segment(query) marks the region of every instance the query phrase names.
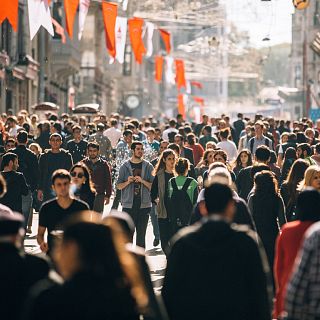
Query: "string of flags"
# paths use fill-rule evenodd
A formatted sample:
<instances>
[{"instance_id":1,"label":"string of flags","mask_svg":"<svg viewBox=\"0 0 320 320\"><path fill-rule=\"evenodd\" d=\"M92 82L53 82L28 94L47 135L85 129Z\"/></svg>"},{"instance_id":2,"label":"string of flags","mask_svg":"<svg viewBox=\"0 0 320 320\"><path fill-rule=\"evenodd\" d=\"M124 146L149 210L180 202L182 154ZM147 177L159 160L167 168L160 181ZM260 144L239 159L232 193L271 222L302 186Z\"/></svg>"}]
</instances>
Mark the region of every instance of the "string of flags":
<instances>
[{"instance_id":1,"label":"string of flags","mask_svg":"<svg viewBox=\"0 0 320 320\"><path fill-rule=\"evenodd\" d=\"M190 82L186 80L185 71L185 65L183 59L175 59L169 55L172 53L171 38L171 34L166 29L158 28L155 24L138 17L127 18L118 16L118 3L103 1L101 5L105 32L106 47L110 58L109 62L113 63L117 60L120 64L124 63L124 57L127 38L127 32L129 32L129 37L136 62L142 64L143 57L150 58L153 56L153 36L157 29L166 51L154 56L155 76L155 81L160 84L164 79L169 86L175 84L178 90L178 112L185 115L185 105L187 101L187 94L181 93L182 88L187 93L191 93L190 87L192 86L198 89L202 89L202 83L194 81ZM31 40L35 37L41 26L45 28L51 36L55 33L61 36L61 41L65 44L67 40L65 30L51 15L50 8L51 0L27 0L29 21L30 35ZM66 32L72 40L73 38L73 29L78 11L78 39L81 40L91 0L64 0L65 20ZM16 33L18 26L18 10L19 0L0 0L0 25L7 19ZM204 99L200 97L193 97L193 101L201 106L204 106ZM128 0L117 0L121 4L123 10L127 10Z\"/></svg>"}]
</instances>

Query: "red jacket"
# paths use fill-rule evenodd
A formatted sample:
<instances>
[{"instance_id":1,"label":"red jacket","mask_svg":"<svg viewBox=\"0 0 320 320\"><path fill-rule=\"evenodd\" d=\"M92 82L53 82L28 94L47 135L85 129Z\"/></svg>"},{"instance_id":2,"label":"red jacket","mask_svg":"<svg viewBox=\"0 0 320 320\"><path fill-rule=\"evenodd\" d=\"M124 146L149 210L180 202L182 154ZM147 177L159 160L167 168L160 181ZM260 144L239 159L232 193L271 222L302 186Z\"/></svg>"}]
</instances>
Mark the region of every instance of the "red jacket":
<instances>
[{"instance_id":1,"label":"red jacket","mask_svg":"<svg viewBox=\"0 0 320 320\"><path fill-rule=\"evenodd\" d=\"M315 222L309 221L294 221L288 223L284 225L282 229L282 233L278 236L276 244L274 267L274 271L276 287L276 300L274 306L274 312L273 317L278 318L285 309L284 305L285 301L287 284L290 279L291 274L294 266L295 259L301 246L303 238L305 231Z\"/></svg>"},{"instance_id":2,"label":"red jacket","mask_svg":"<svg viewBox=\"0 0 320 320\"><path fill-rule=\"evenodd\" d=\"M107 162L104 160L100 158L96 163L94 163L88 158L84 158L83 162L88 168L90 172L93 183L96 190L97 194L103 194L107 197L110 198L110 197L112 193L112 186L111 171L109 166Z\"/></svg>"}]
</instances>

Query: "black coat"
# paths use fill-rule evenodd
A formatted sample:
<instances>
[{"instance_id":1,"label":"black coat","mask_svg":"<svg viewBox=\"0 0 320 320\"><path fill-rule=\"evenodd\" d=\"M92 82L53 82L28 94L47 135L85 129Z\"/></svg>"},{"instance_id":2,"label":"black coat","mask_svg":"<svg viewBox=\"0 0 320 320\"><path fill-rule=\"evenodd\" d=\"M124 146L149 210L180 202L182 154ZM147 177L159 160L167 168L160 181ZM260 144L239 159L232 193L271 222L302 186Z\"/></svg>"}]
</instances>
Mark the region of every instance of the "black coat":
<instances>
[{"instance_id":1,"label":"black coat","mask_svg":"<svg viewBox=\"0 0 320 320\"><path fill-rule=\"evenodd\" d=\"M29 149L22 145L18 145L17 147L10 151L18 155L19 166L18 171L23 173L24 176L28 185L29 185L31 192L32 192L37 188L39 172L38 167L38 160L36 155Z\"/></svg>"},{"instance_id":2,"label":"black coat","mask_svg":"<svg viewBox=\"0 0 320 320\"><path fill-rule=\"evenodd\" d=\"M119 320L138 320L139 318L135 310L135 304L128 290L119 285L117 289L110 284L114 282L112 279L106 280L106 279L94 276L92 272L88 273L77 273L73 278L61 285L50 282L39 283L33 292L29 300L27 301L23 319L26 320L40 320L44 319L51 320Z\"/></svg>"},{"instance_id":3,"label":"black coat","mask_svg":"<svg viewBox=\"0 0 320 320\"><path fill-rule=\"evenodd\" d=\"M20 319L20 313L30 287L38 281L47 277L49 269L48 265L46 261L35 256L21 254L17 248L13 245L8 243L2 243L0 246L0 318L4 320L13 320Z\"/></svg>"},{"instance_id":4,"label":"black coat","mask_svg":"<svg viewBox=\"0 0 320 320\"><path fill-rule=\"evenodd\" d=\"M204 224L183 229L178 235L169 255L162 293L168 313L170 318L176 320L203 319L236 320L270 320L270 301L267 289L267 277L266 270L268 270L265 259L261 258L257 244L251 235L247 232L241 231L231 226L223 220L217 221L210 220Z\"/></svg>"},{"instance_id":5,"label":"black coat","mask_svg":"<svg viewBox=\"0 0 320 320\"><path fill-rule=\"evenodd\" d=\"M192 149L187 147L183 147L181 151L181 156L189 160L189 161L193 166L194 164L194 157Z\"/></svg>"},{"instance_id":6,"label":"black coat","mask_svg":"<svg viewBox=\"0 0 320 320\"><path fill-rule=\"evenodd\" d=\"M253 187L254 183L253 182L253 178L251 177L251 173L252 165L241 170L235 180L239 197L240 197L246 201L247 201L248 196Z\"/></svg>"}]
</instances>

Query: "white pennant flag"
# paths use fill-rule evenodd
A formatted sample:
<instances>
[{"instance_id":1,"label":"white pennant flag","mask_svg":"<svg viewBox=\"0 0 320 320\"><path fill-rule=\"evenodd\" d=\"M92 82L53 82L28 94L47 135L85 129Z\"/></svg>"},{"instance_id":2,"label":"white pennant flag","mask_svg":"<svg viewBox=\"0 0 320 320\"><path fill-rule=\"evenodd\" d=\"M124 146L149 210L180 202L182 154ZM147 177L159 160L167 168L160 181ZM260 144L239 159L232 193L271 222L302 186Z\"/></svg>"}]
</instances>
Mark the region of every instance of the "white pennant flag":
<instances>
[{"instance_id":1,"label":"white pennant flag","mask_svg":"<svg viewBox=\"0 0 320 320\"><path fill-rule=\"evenodd\" d=\"M153 53L153 35L155 27L155 25L154 24L150 22L146 22L146 26L147 40L147 50L146 57L151 57Z\"/></svg>"},{"instance_id":2,"label":"white pennant flag","mask_svg":"<svg viewBox=\"0 0 320 320\"><path fill-rule=\"evenodd\" d=\"M116 20L115 28L116 48L116 60L121 64L125 63L124 62L124 57L126 41L127 33L127 18L123 17L117 17ZM114 60L111 56L109 63L113 63L115 61Z\"/></svg>"},{"instance_id":3,"label":"white pennant flag","mask_svg":"<svg viewBox=\"0 0 320 320\"><path fill-rule=\"evenodd\" d=\"M79 28L78 39L81 40L83 31L84 29L85 21L88 11L90 3L90 0L80 0L79 7Z\"/></svg>"},{"instance_id":4,"label":"white pennant flag","mask_svg":"<svg viewBox=\"0 0 320 320\"><path fill-rule=\"evenodd\" d=\"M128 4L128 0L123 0L122 8L124 12L125 10L126 12Z\"/></svg>"},{"instance_id":5,"label":"white pennant flag","mask_svg":"<svg viewBox=\"0 0 320 320\"><path fill-rule=\"evenodd\" d=\"M29 18L30 36L31 40L32 40L38 31L41 26L42 26L53 36L54 36L54 32L53 28L51 15L50 12L50 8L48 4L48 0L28 0L28 10Z\"/></svg>"},{"instance_id":6,"label":"white pennant flag","mask_svg":"<svg viewBox=\"0 0 320 320\"><path fill-rule=\"evenodd\" d=\"M173 85L175 84L175 75L173 71L173 67L174 59L172 57L168 56L166 56L165 59L166 63L165 72L165 78L167 83Z\"/></svg>"}]
</instances>

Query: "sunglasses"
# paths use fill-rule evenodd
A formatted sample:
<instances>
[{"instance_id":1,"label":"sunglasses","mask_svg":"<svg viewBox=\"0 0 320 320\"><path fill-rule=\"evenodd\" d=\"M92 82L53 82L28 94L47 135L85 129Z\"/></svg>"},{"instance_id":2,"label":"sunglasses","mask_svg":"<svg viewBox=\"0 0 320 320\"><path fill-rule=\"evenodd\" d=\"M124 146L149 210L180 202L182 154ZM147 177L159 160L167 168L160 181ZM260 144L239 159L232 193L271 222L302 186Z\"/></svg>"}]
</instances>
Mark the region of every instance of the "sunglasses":
<instances>
[{"instance_id":1,"label":"sunglasses","mask_svg":"<svg viewBox=\"0 0 320 320\"><path fill-rule=\"evenodd\" d=\"M84 173L80 173L72 172L71 175L72 177L76 177L81 179L82 178L84 177Z\"/></svg>"}]
</instances>

